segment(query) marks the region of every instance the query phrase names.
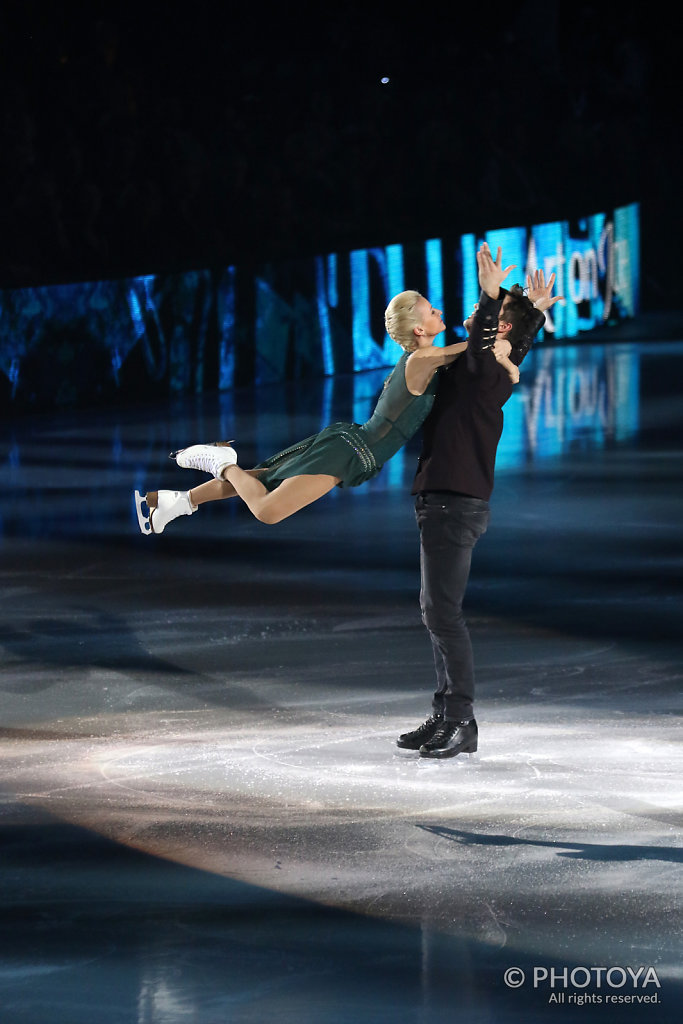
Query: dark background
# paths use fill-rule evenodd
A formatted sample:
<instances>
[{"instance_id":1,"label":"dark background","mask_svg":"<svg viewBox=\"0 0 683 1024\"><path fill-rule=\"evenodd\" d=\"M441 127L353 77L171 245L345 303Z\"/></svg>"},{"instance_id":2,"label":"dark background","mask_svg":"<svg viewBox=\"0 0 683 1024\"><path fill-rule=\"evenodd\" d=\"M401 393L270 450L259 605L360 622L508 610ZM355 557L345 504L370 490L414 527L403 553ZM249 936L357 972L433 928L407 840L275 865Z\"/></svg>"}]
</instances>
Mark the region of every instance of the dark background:
<instances>
[{"instance_id":1,"label":"dark background","mask_svg":"<svg viewBox=\"0 0 683 1024\"><path fill-rule=\"evenodd\" d=\"M450 7L423 4L400 13L357 3L335 9L259 4L50 4L25 1L0 8L2 94L0 287L6 288L272 260L576 216L637 200L642 203L644 306L679 305L670 279L662 280L662 257L674 258L679 124L672 29L641 6L551 2Z\"/></svg>"}]
</instances>

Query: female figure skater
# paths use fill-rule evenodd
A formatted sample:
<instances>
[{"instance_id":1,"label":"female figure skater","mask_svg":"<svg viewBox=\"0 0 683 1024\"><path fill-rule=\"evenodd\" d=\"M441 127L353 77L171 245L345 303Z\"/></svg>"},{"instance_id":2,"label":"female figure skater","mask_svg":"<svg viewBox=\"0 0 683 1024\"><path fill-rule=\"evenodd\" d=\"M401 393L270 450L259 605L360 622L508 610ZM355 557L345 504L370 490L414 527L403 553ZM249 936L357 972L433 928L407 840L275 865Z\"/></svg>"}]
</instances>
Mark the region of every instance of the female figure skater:
<instances>
[{"instance_id":1,"label":"female figure skater","mask_svg":"<svg viewBox=\"0 0 683 1024\"><path fill-rule=\"evenodd\" d=\"M239 496L259 521L270 525L281 521L325 495L335 486L357 486L377 475L381 468L419 429L433 405L438 368L454 361L467 347L468 341L436 347L433 340L446 329L440 310L434 308L419 292L408 290L393 297L384 314L387 334L405 350L386 382L370 419L363 425L339 422L269 458L250 471L238 467L236 451L227 443L190 446L171 455L180 467L202 470L215 478L187 492L164 490L149 492L143 498L138 491L134 492L139 525L143 534L160 534L175 517L194 514L203 503ZM506 358L510 346L494 347L494 353L516 384L520 371Z\"/></svg>"}]
</instances>

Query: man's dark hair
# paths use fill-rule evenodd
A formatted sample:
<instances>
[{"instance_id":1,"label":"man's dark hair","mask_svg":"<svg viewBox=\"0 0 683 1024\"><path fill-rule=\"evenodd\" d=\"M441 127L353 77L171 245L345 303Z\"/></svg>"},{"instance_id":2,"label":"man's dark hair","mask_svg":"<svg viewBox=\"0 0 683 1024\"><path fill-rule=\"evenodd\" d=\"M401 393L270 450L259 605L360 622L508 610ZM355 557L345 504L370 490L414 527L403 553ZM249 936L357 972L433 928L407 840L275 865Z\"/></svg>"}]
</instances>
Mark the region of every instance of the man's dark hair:
<instances>
[{"instance_id":1,"label":"man's dark hair","mask_svg":"<svg viewBox=\"0 0 683 1024\"><path fill-rule=\"evenodd\" d=\"M505 305L503 319L511 323L512 327L507 337L513 347L510 356L510 361L519 366L532 345L537 334L545 322L545 317L543 313L534 307L532 303L519 285L513 285L509 290L501 288L504 295Z\"/></svg>"}]
</instances>

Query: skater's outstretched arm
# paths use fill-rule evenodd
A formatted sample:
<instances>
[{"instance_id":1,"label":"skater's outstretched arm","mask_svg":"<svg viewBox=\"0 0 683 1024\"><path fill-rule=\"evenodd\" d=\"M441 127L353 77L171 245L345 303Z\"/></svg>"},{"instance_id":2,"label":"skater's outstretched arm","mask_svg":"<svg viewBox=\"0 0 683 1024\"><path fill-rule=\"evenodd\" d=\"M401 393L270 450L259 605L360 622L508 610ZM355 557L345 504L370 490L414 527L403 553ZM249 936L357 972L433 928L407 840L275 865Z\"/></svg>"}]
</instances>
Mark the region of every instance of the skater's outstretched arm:
<instances>
[{"instance_id":1,"label":"skater's outstretched arm","mask_svg":"<svg viewBox=\"0 0 683 1024\"><path fill-rule=\"evenodd\" d=\"M446 346L437 346L419 347L411 353L406 362L405 369L405 378L408 391L414 395L422 395L426 390L437 368L452 362L467 349L468 342L464 341Z\"/></svg>"}]
</instances>

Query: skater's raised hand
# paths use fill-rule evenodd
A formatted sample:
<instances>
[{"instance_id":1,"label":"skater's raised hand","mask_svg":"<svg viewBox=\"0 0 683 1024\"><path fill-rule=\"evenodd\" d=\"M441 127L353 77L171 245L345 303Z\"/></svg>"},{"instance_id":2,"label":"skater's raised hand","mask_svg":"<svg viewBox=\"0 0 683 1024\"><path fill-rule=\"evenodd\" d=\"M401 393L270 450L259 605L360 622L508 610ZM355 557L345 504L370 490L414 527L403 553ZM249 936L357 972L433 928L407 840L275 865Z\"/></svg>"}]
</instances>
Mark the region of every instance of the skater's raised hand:
<instances>
[{"instance_id":1,"label":"skater's raised hand","mask_svg":"<svg viewBox=\"0 0 683 1024\"><path fill-rule=\"evenodd\" d=\"M484 241L476 255L480 288L491 298L496 300L499 296L500 284L517 265L510 265L506 268L502 268L502 249L498 247L495 261L488 245Z\"/></svg>"},{"instance_id":2,"label":"skater's raised hand","mask_svg":"<svg viewBox=\"0 0 683 1024\"><path fill-rule=\"evenodd\" d=\"M563 296L557 296L551 297L551 293L555 282L556 276L555 272L551 274L546 285L543 270L537 270L527 276L526 280L527 286L527 295L536 308L543 312L559 301L564 301Z\"/></svg>"}]
</instances>

